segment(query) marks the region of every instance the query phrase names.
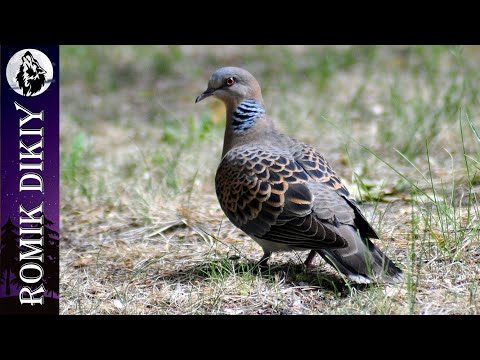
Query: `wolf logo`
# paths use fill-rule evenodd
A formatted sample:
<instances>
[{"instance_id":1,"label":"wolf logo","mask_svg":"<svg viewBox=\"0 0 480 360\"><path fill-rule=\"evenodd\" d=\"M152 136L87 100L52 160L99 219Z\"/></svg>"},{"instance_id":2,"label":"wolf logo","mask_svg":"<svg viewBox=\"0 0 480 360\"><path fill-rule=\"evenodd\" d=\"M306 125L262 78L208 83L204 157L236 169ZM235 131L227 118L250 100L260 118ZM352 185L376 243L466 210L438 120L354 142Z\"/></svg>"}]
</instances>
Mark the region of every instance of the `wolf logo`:
<instances>
[{"instance_id":1,"label":"wolf logo","mask_svg":"<svg viewBox=\"0 0 480 360\"><path fill-rule=\"evenodd\" d=\"M22 90L24 96L31 96L41 90L45 83L46 79L45 75L46 71L41 67L39 63L32 55L28 50L22 57L22 63L16 75L16 80L19 86Z\"/></svg>"}]
</instances>

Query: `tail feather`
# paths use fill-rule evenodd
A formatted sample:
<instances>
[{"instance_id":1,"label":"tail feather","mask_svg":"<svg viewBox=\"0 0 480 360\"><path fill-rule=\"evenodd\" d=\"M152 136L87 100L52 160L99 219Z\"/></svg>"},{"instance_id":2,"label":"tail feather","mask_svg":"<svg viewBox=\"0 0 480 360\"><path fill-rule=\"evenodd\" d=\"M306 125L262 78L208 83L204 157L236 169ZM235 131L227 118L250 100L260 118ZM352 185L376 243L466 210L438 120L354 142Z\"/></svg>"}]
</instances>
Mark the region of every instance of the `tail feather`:
<instances>
[{"instance_id":1,"label":"tail feather","mask_svg":"<svg viewBox=\"0 0 480 360\"><path fill-rule=\"evenodd\" d=\"M335 267L338 271L346 276L349 281L366 284L373 282L394 283L403 281L402 271L367 238L362 239L352 226L344 225L339 229L343 237L346 238L349 245L345 248L337 249L323 249L317 251L327 263Z\"/></svg>"}]
</instances>

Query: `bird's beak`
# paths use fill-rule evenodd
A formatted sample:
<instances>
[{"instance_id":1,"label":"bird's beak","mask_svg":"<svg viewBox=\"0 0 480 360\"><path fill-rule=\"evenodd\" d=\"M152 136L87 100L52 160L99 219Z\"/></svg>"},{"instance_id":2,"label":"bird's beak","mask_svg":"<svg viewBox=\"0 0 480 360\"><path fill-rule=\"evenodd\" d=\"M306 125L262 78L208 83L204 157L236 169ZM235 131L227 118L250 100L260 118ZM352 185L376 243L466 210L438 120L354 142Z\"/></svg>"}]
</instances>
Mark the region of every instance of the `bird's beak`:
<instances>
[{"instance_id":1,"label":"bird's beak","mask_svg":"<svg viewBox=\"0 0 480 360\"><path fill-rule=\"evenodd\" d=\"M197 103L202 100L214 94L215 89L211 89L209 88L196 98L195 103Z\"/></svg>"}]
</instances>

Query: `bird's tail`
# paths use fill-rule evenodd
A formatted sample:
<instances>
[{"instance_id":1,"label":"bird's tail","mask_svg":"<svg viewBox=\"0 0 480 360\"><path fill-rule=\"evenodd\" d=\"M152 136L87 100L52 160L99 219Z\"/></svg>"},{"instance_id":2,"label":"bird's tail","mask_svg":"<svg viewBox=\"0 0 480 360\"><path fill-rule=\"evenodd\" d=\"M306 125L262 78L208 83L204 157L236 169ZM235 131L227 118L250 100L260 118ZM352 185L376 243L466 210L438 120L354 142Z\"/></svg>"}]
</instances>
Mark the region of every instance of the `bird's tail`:
<instances>
[{"instance_id":1,"label":"bird's tail","mask_svg":"<svg viewBox=\"0 0 480 360\"><path fill-rule=\"evenodd\" d=\"M355 283L366 284L373 282L386 283L394 283L403 281L402 271L366 237L362 239L356 231L351 227L347 225L348 228L341 229L342 236L346 237L345 232L349 232L348 247L339 249L323 249L317 251L322 257L326 261L340 272L346 276L348 280Z\"/></svg>"}]
</instances>

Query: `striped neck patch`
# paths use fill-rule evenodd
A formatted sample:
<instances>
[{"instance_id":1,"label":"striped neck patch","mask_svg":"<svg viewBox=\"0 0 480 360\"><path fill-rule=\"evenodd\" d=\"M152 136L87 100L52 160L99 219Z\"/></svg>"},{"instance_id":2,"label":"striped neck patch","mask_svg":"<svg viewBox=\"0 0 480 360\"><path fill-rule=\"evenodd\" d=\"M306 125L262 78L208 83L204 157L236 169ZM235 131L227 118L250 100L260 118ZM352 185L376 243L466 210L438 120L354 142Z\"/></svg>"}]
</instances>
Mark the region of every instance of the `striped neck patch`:
<instances>
[{"instance_id":1,"label":"striped neck patch","mask_svg":"<svg viewBox=\"0 0 480 360\"><path fill-rule=\"evenodd\" d=\"M265 110L262 105L258 102L252 99L248 99L240 103L235 110L232 115L232 120L233 132L240 133L248 129L254 125L258 116L265 113Z\"/></svg>"}]
</instances>

